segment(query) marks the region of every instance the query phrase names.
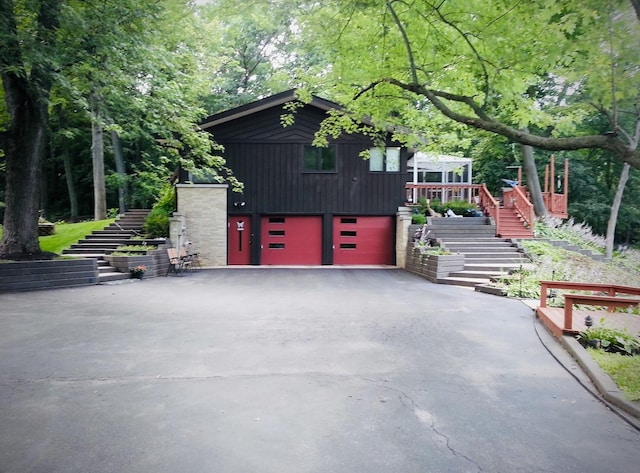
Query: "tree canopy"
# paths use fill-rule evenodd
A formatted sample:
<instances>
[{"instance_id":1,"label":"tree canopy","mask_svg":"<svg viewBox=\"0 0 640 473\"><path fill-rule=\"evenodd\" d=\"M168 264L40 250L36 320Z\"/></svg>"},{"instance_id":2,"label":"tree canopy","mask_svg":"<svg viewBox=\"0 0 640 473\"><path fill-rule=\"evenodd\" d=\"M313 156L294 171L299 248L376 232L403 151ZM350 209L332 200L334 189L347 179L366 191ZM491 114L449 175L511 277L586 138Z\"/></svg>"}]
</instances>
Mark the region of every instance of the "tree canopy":
<instances>
[{"instance_id":1,"label":"tree canopy","mask_svg":"<svg viewBox=\"0 0 640 473\"><path fill-rule=\"evenodd\" d=\"M356 116L369 116L381 124L409 124L413 129L436 130L445 118L467 126L501 135L512 141L548 150L601 149L640 170L640 153L637 148L640 133L638 77L640 26L628 1L533 0L528 2L505 0L490 2L479 0L420 1L382 0L374 1L334 0L320 5L305 19L302 33L314 48L324 50L326 65L323 76L308 78L308 83L331 91ZM592 135L579 133L576 128L581 121L595 114L605 116L610 128L604 133Z\"/></svg>"}]
</instances>

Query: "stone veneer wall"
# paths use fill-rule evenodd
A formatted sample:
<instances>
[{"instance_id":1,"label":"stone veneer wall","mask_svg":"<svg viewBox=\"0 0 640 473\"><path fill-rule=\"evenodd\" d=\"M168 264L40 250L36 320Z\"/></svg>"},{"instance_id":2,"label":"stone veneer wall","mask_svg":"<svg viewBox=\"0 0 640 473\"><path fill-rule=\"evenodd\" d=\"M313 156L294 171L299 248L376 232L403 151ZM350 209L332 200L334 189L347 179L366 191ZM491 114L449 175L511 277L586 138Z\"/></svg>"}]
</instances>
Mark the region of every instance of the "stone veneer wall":
<instances>
[{"instance_id":1,"label":"stone veneer wall","mask_svg":"<svg viewBox=\"0 0 640 473\"><path fill-rule=\"evenodd\" d=\"M399 207L396 216L396 267L405 268L407 263L407 249L409 240L411 235L409 230L412 219L412 212L410 207Z\"/></svg>"},{"instance_id":2,"label":"stone veneer wall","mask_svg":"<svg viewBox=\"0 0 640 473\"><path fill-rule=\"evenodd\" d=\"M187 241L192 243L188 250L199 254L200 262L203 267L220 266L226 266L227 260L227 185L221 184L177 184L177 197L178 209L176 217L182 217L184 222L184 232L178 237L171 235L172 242L177 246L183 245Z\"/></svg>"}]
</instances>

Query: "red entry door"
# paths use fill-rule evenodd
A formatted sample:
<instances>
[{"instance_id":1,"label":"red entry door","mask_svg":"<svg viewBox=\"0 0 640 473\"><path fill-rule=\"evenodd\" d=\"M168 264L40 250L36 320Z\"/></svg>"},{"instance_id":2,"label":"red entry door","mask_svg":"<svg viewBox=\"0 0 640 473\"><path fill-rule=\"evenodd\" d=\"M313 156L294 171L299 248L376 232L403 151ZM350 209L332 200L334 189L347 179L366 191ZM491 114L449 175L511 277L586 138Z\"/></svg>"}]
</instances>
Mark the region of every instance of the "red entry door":
<instances>
[{"instance_id":1,"label":"red entry door","mask_svg":"<svg viewBox=\"0 0 640 473\"><path fill-rule=\"evenodd\" d=\"M250 248L251 242L251 216L230 216L228 226L228 265L249 265L251 262Z\"/></svg>"},{"instance_id":2,"label":"red entry door","mask_svg":"<svg viewBox=\"0 0 640 473\"><path fill-rule=\"evenodd\" d=\"M263 216L261 222L261 243L262 247L261 258L261 264L266 265L320 265L322 261L322 218L318 216Z\"/></svg>"},{"instance_id":3,"label":"red entry door","mask_svg":"<svg viewBox=\"0 0 640 473\"><path fill-rule=\"evenodd\" d=\"M393 217L359 217L334 217L333 228L333 263L347 265L364 264L389 265L393 263L395 235Z\"/></svg>"}]
</instances>

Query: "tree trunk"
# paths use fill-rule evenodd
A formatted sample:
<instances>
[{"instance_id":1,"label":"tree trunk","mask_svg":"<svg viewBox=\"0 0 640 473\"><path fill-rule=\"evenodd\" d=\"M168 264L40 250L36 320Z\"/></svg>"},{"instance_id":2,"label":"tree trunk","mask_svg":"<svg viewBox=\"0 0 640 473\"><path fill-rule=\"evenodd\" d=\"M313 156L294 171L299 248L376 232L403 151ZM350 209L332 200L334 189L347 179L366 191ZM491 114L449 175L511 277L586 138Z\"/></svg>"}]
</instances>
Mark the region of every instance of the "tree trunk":
<instances>
[{"instance_id":1,"label":"tree trunk","mask_svg":"<svg viewBox=\"0 0 640 473\"><path fill-rule=\"evenodd\" d=\"M527 181L527 189L528 189L534 206L534 210L537 217L544 217L547 213L543 198L532 147L527 145L521 145L523 156L523 165Z\"/></svg>"},{"instance_id":2,"label":"tree trunk","mask_svg":"<svg viewBox=\"0 0 640 473\"><path fill-rule=\"evenodd\" d=\"M126 168L124 159L124 155L122 147L122 143L116 130L111 130L111 139L114 151L116 170L118 174L120 184L118 189L119 205L119 213L123 215L126 211L127 203L127 181Z\"/></svg>"},{"instance_id":3,"label":"tree trunk","mask_svg":"<svg viewBox=\"0 0 640 473\"><path fill-rule=\"evenodd\" d=\"M0 255L14 255L19 254L23 257L40 253L38 237L38 226L39 194L48 118L48 101L51 88L51 78L48 62L31 62L24 58L24 39L19 36L13 2L1 1L0 6L0 68L7 111L11 119L7 130L0 133L2 148L5 154L6 172L5 205L3 235L0 244ZM61 1L50 0L39 3L36 25L35 38L41 53L56 42L53 34L58 24Z\"/></svg>"},{"instance_id":4,"label":"tree trunk","mask_svg":"<svg viewBox=\"0 0 640 473\"><path fill-rule=\"evenodd\" d=\"M5 142L6 170L5 208L2 239L0 243L0 255L14 255L19 253L25 255L40 253L38 237L38 220L39 214L41 172L44 152L47 121L46 104L39 103L38 98L34 98L25 87L16 85L14 81L4 80L5 94L10 94L19 105L13 117L11 128L7 133Z\"/></svg>"},{"instance_id":5,"label":"tree trunk","mask_svg":"<svg viewBox=\"0 0 640 473\"><path fill-rule=\"evenodd\" d=\"M92 145L91 149L92 153L93 178L94 192L94 220L102 220L106 219L106 194L104 164L104 132L100 114L95 100L93 100L91 112L92 124Z\"/></svg>"},{"instance_id":6,"label":"tree trunk","mask_svg":"<svg viewBox=\"0 0 640 473\"><path fill-rule=\"evenodd\" d=\"M78 200L75 185L73 178L71 158L69 154L67 143L65 141L62 146L62 150L65 174L65 178L70 202L70 212L71 220L73 221L77 220L78 214Z\"/></svg>"},{"instance_id":7,"label":"tree trunk","mask_svg":"<svg viewBox=\"0 0 640 473\"><path fill-rule=\"evenodd\" d=\"M607 228L605 248L605 259L612 259L614 242L615 230L617 223L617 219L624 191L629 174L630 165L626 162L623 167L612 206Z\"/></svg>"}]
</instances>

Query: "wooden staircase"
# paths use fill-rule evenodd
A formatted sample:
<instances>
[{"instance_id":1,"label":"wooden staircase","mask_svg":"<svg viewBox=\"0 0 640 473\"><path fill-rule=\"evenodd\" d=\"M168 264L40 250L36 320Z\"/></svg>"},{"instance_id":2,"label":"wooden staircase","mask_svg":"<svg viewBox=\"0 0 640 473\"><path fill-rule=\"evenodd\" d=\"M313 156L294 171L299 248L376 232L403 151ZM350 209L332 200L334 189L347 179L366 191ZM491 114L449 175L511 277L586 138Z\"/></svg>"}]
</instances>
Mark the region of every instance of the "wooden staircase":
<instances>
[{"instance_id":1,"label":"wooden staircase","mask_svg":"<svg viewBox=\"0 0 640 473\"><path fill-rule=\"evenodd\" d=\"M443 247L454 253L462 253L465 257L465 265L462 271L450 273L448 277L438 279L437 283L473 287L488 284L495 278L508 275L510 271L518 269L523 265L530 262L509 238L495 236L495 225L491 223L490 219L483 217L446 218L435 217L428 220L429 237L438 239Z\"/></svg>"},{"instance_id":2,"label":"wooden staircase","mask_svg":"<svg viewBox=\"0 0 640 473\"><path fill-rule=\"evenodd\" d=\"M96 230L67 249L62 251L64 255L96 259L99 273L99 283L132 278L130 274L117 271L104 260L104 256L113 253L119 245L140 245L144 244L153 245L151 249L158 243L153 240L146 240L139 238L142 234L144 222L150 210L144 209L134 209L128 211L102 230Z\"/></svg>"},{"instance_id":3,"label":"wooden staircase","mask_svg":"<svg viewBox=\"0 0 640 473\"><path fill-rule=\"evenodd\" d=\"M497 236L502 238L513 239L529 239L534 237L532 228L529 227L521 217L516 208L498 208L500 225Z\"/></svg>"}]
</instances>

